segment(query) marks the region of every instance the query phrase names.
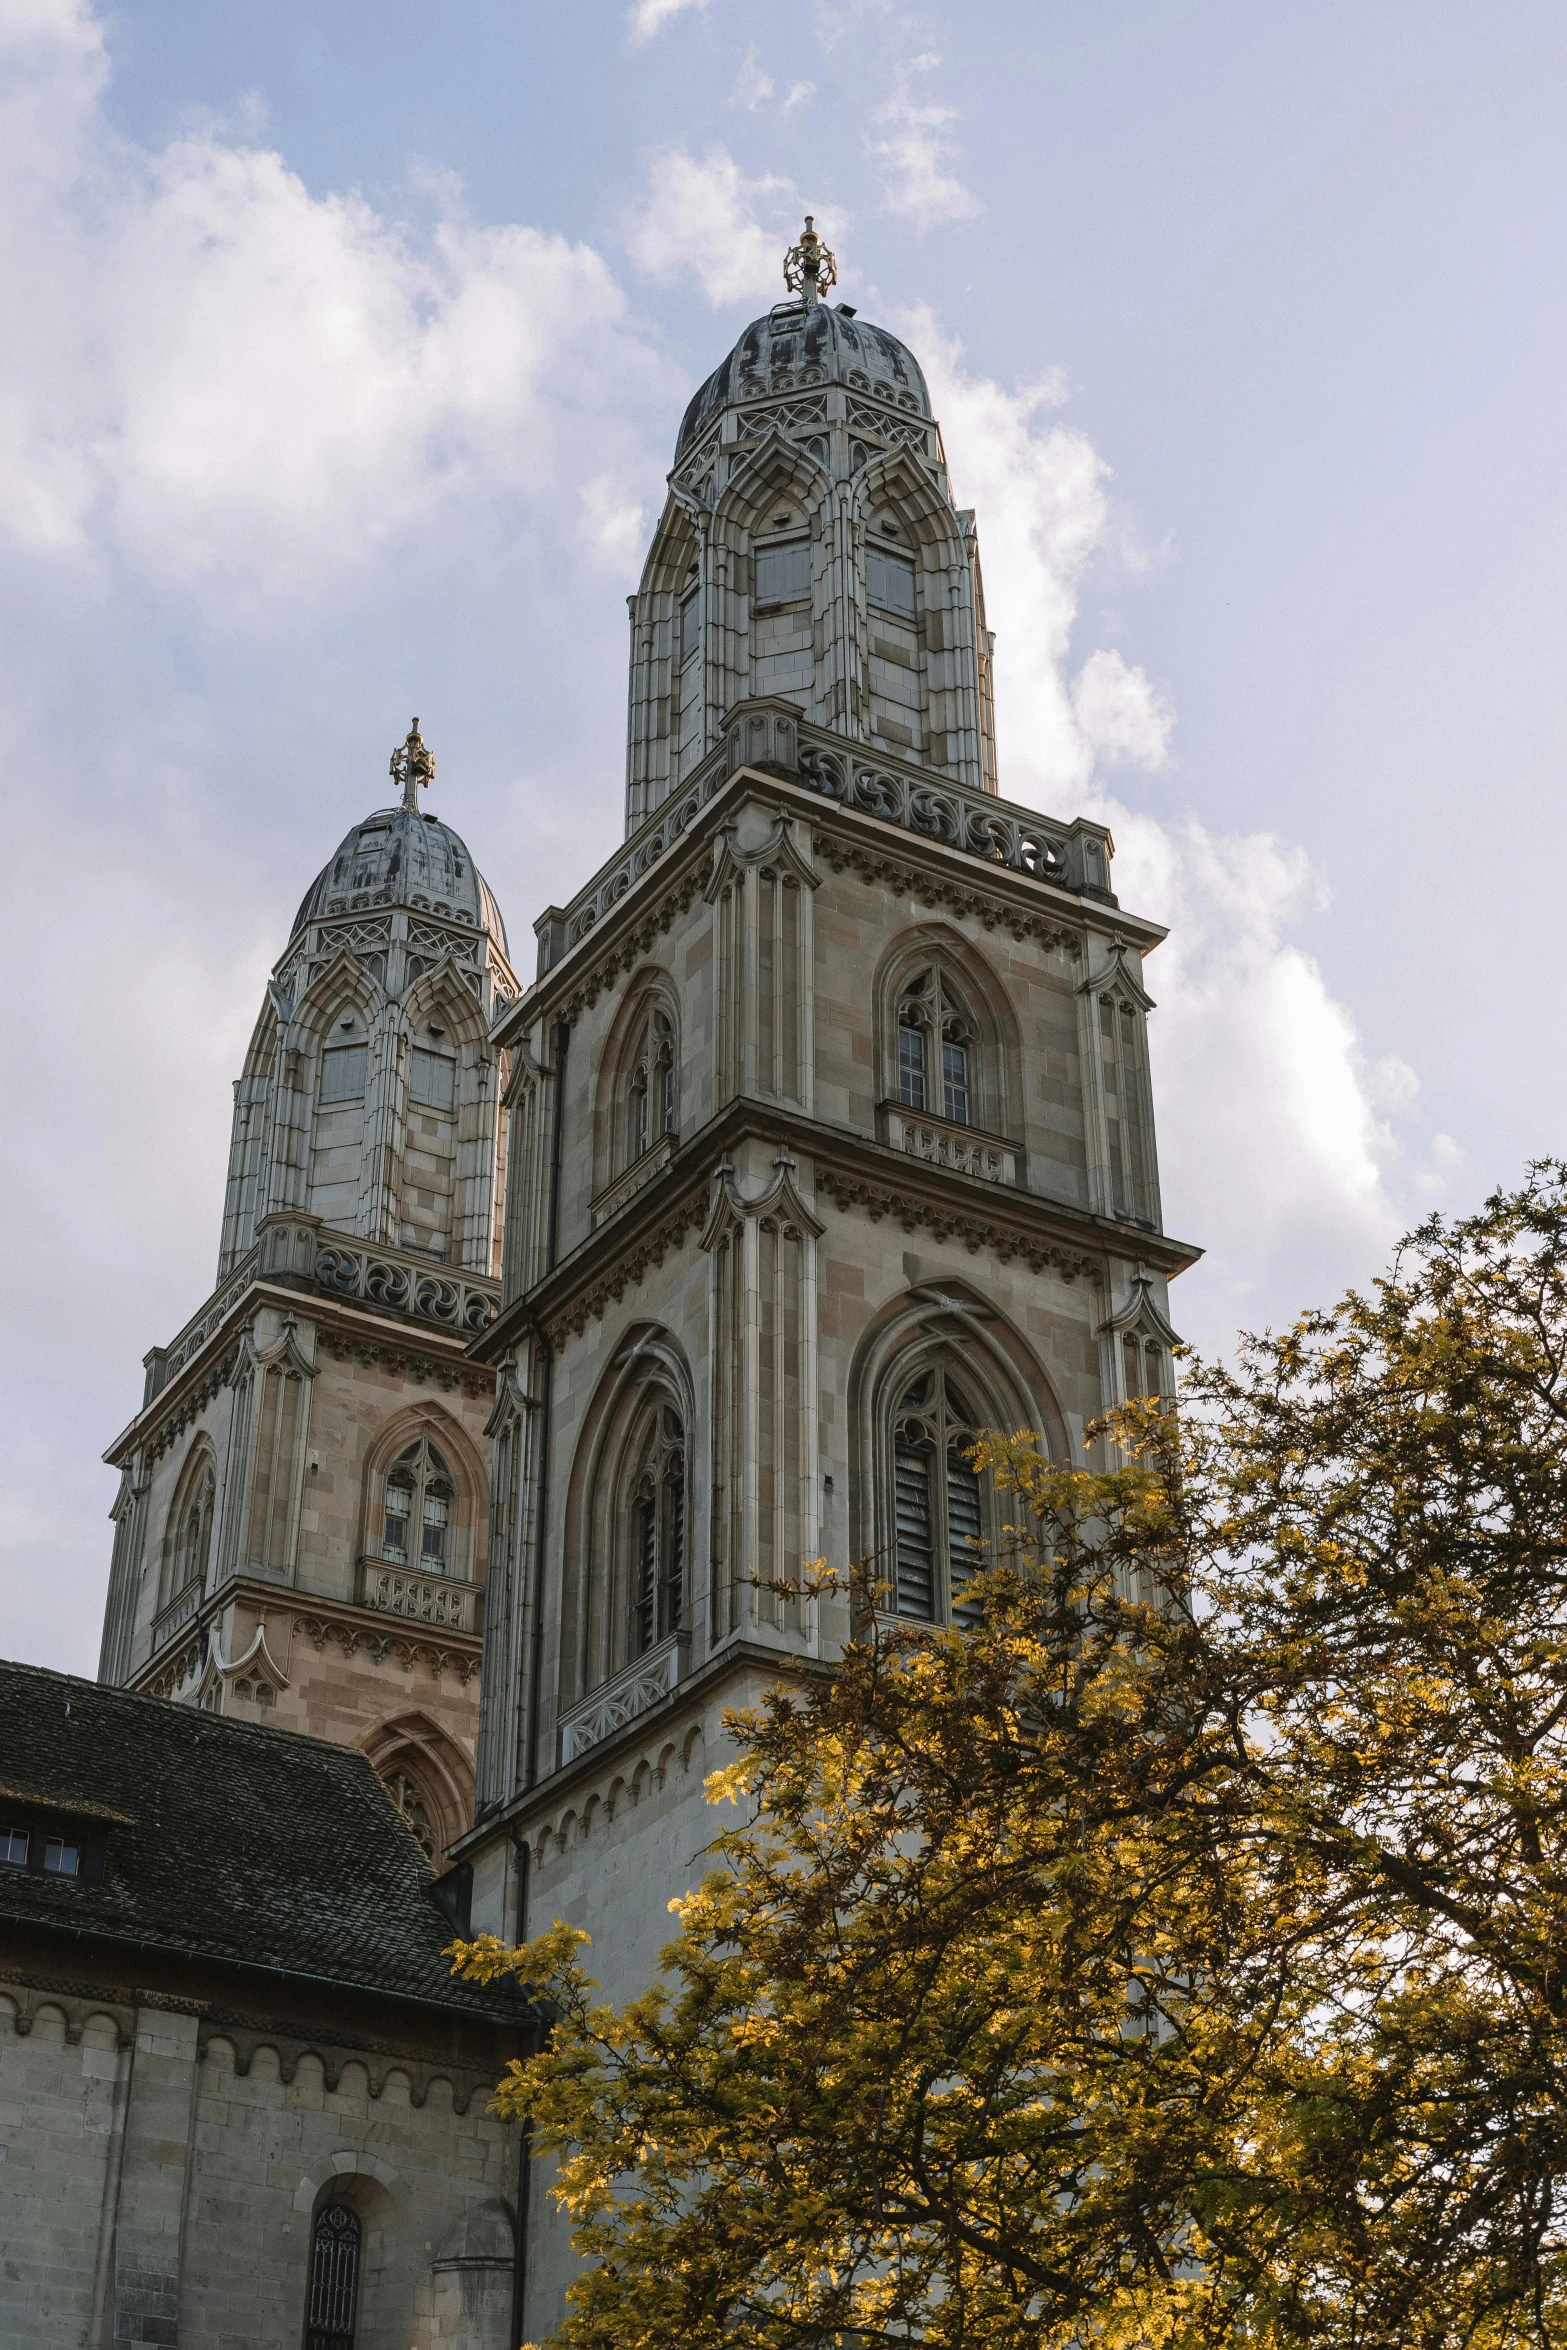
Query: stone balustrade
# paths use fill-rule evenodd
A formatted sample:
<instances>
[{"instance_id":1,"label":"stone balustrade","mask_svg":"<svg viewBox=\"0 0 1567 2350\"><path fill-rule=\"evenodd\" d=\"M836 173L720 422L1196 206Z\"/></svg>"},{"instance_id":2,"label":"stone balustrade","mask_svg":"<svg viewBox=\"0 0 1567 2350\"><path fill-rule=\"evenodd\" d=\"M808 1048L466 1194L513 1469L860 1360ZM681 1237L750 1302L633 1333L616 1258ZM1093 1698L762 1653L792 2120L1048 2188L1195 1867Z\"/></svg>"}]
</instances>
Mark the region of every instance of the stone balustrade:
<instances>
[{"instance_id":1,"label":"stone balustrade","mask_svg":"<svg viewBox=\"0 0 1567 2350\"><path fill-rule=\"evenodd\" d=\"M155 1654L198 1612L203 1596L203 1586L200 1580L192 1583L159 1613L153 1624L151 1650Z\"/></svg>"},{"instance_id":2,"label":"stone balustrade","mask_svg":"<svg viewBox=\"0 0 1567 2350\"><path fill-rule=\"evenodd\" d=\"M255 1282L269 1280L356 1301L470 1338L486 1328L499 1309L499 1284L469 1273L449 1272L421 1255L372 1245L329 1229L309 1215L273 1215L260 1225L257 1244L167 1348L154 1348L146 1357L145 1407L206 1344Z\"/></svg>"},{"instance_id":3,"label":"stone balustrade","mask_svg":"<svg viewBox=\"0 0 1567 2350\"><path fill-rule=\"evenodd\" d=\"M789 703L755 699L735 707L724 740L565 908L549 908L537 923L540 977L551 968L631 890L684 832L740 766L751 766L795 780L833 803L1075 894L1113 905L1109 883L1110 839L1105 828L1082 818L1068 825L805 721Z\"/></svg>"},{"instance_id":4,"label":"stone balustrade","mask_svg":"<svg viewBox=\"0 0 1567 2350\"><path fill-rule=\"evenodd\" d=\"M562 1763L567 1763L597 1745L673 1693L684 1674L689 1651L689 1634L677 1631L596 1690L584 1703L564 1715L560 1727Z\"/></svg>"},{"instance_id":5,"label":"stone balustrade","mask_svg":"<svg viewBox=\"0 0 1567 2350\"><path fill-rule=\"evenodd\" d=\"M394 1566L379 1558L360 1559L358 1601L364 1607L449 1632L471 1634L479 1630L479 1593L473 1585L451 1578Z\"/></svg>"},{"instance_id":6,"label":"stone balustrade","mask_svg":"<svg viewBox=\"0 0 1567 2350\"><path fill-rule=\"evenodd\" d=\"M1008 1140L930 1114L911 1111L898 1104L884 1103L880 1112L883 1140L894 1149L948 1170L1011 1186L1019 1180L1018 1152Z\"/></svg>"}]
</instances>

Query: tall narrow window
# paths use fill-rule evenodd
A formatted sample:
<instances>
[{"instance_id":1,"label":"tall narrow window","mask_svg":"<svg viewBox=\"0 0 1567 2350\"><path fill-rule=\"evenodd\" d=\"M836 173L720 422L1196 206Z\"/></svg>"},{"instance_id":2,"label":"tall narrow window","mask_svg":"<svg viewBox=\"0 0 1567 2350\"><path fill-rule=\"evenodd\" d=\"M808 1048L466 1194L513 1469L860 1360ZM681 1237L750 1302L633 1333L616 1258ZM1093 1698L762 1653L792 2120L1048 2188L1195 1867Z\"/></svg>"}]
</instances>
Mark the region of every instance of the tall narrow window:
<instances>
[{"instance_id":1,"label":"tall narrow window","mask_svg":"<svg viewBox=\"0 0 1567 2350\"><path fill-rule=\"evenodd\" d=\"M973 1620L973 1608L963 1595L982 1559L985 1519L981 1481L968 1456L976 1434L976 1419L941 1365L921 1373L899 1396L893 1415L894 1610L898 1615L920 1621Z\"/></svg>"},{"instance_id":2,"label":"tall narrow window","mask_svg":"<svg viewBox=\"0 0 1567 2350\"><path fill-rule=\"evenodd\" d=\"M953 1124L974 1124L974 1025L939 968L919 972L904 988L898 1007L898 1083L900 1104L922 1112L938 1108L931 1098L932 1080L939 1070L939 1114Z\"/></svg>"},{"instance_id":3,"label":"tall narrow window","mask_svg":"<svg viewBox=\"0 0 1567 2350\"><path fill-rule=\"evenodd\" d=\"M427 1574L446 1574L453 1568L449 1547L454 1486L450 1469L437 1449L423 1438L398 1455L385 1479L380 1517L379 1555L395 1565L417 1566Z\"/></svg>"},{"instance_id":4,"label":"tall narrow window","mask_svg":"<svg viewBox=\"0 0 1567 2350\"><path fill-rule=\"evenodd\" d=\"M627 1163L634 1163L656 1142L676 1131L676 1077L673 1021L667 1012L656 1006L650 1011L631 1058L627 1112Z\"/></svg>"},{"instance_id":5,"label":"tall narrow window","mask_svg":"<svg viewBox=\"0 0 1567 2350\"><path fill-rule=\"evenodd\" d=\"M1132 1003L1117 1003L1108 996L1100 999L1100 1024L1112 1200L1116 1215L1143 1223L1152 1219L1148 1129L1144 1108L1144 1078L1140 1016Z\"/></svg>"},{"instance_id":6,"label":"tall narrow window","mask_svg":"<svg viewBox=\"0 0 1567 2350\"><path fill-rule=\"evenodd\" d=\"M215 1503L215 1473L210 1458L205 1464L195 1489L188 1498L176 1533L170 1593L171 1597L204 1581L210 1553Z\"/></svg>"},{"instance_id":7,"label":"tall narrow window","mask_svg":"<svg viewBox=\"0 0 1567 2350\"><path fill-rule=\"evenodd\" d=\"M309 2308L306 2333L306 2350L354 2350L362 2236L360 2217L347 2205L335 2202L319 2212L313 2232Z\"/></svg>"},{"instance_id":8,"label":"tall narrow window","mask_svg":"<svg viewBox=\"0 0 1567 2350\"><path fill-rule=\"evenodd\" d=\"M664 1405L637 1479L632 1511L634 1652L641 1655L679 1627L685 1596L685 1437L678 1413Z\"/></svg>"},{"instance_id":9,"label":"tall narrow window","mask_svg":"<svg viewBox=\"0 0 1567 2350\"><path fill-rule=\"evenodd\" d=\"M906 1017L900 1017L898 1041L899 1051L899 1099L904 1106L921 1111L927 1108L926 1036L923 1026Z\"/></svg>"}]
</instances>

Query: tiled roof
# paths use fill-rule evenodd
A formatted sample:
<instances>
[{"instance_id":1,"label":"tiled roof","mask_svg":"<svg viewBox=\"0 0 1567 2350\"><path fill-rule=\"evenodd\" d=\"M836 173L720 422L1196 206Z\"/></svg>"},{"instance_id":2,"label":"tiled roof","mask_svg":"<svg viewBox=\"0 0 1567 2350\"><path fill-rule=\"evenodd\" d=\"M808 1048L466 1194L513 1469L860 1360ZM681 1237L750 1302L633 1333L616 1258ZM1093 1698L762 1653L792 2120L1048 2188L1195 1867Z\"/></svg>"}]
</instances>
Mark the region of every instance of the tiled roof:
<instances>
[{"instance_id":1,"label":"tiled roof","mask_svg":"<svg viewBox=\"0 0 1567 2350\"><path fill-rule=\"evenodd\" d=\"M9 1918L145 1941L174 1953L234 1961L442 2003L462 2012L518 2022L526 2012L519 1997L454 1981L442 1953L453 1931L433 1899L424 1855L361 1754L294 1733L236 1722L35 1667L0 1661L0 1829L8 1809L76 1816L105 1846L104 1882L96 1885L0 1867L0 1923Z\"/></svg>"}]
</instances>

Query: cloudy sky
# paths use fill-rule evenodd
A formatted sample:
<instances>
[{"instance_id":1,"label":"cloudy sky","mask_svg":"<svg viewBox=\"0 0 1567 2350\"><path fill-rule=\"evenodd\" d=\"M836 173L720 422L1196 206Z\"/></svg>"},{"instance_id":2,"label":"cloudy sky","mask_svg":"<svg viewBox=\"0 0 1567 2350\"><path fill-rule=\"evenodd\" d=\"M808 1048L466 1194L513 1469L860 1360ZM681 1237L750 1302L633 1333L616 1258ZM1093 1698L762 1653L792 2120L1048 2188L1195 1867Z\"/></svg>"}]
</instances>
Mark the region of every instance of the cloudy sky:
<instances>
[{"instance_id":1,"label":"cloudy sky","mask_svg":"<svg viewBox=\"0 0 1567 2350\"><path fill-rule=\"evenodd\" d=\"M540 905L571 893L619 835L625 609L685 398L747 320L780 294L779 257L807 207L839 255L843 297L911 339L927 364L960 498L978 509L997 662L1002 789L1014 799L1111 821L1122 899L1173 926L1151 967L1167 1222L1210 1252L1176 1292L1182 1330L1210 1349L1371 1273L1396 1233L1433 1203L1461 1207L1565 1139L1554 971L1567 726L1562 107L1567 15L1535 0L1166 0L794 0L271 1L264 11L177 0L0 0L0 605L9 905L0 1170L10 1242L0 1503L11 1655L93 1668L114 1486L98 1455L140 1400L140 1356L191 1314L213 1282L231 1080L297 899L349 824L383 799L386 758L416 708L440 763L435 804L469 839L522 942Z\"/></svg>"}]
</instances>

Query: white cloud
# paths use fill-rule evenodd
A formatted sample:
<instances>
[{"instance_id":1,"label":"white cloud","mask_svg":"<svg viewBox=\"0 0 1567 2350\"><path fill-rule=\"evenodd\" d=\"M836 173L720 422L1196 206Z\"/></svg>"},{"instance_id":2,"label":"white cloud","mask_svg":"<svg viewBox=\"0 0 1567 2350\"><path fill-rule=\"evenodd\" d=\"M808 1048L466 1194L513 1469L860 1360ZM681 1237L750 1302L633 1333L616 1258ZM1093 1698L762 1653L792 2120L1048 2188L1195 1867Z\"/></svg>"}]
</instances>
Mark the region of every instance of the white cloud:
<instances>
[{"instance_id":1,"label":"white cloud","mask_svg":"<svg viewBox=\"0 0 1567 2350\"><path fill-rule=\"evenodd\" d=\"M613 276L595 251L525 227L476 228L450 200L425 236L397 229L357 196L314 197L275 152L202 133L148 156L114 145L96 118L102 65L60 6L55 72L40 77L54 121L26 77L9 78L0 110L0 200L8 277L48 277L48 298L21 300L37 327L0 351L0 531L32 551L114 545L166 577L241 570L253 591L356 562L482 479L516 485L552 474L562 417L606 406L640 357Z\"/></svg>"},{"instance_id":2,"label":"white cloud","mask_svg":"<svg viewBox=\"0 0 1567 2350\"><path fill-rule=\"evenodd\" d=\"M635 0L627 19L633 41L639 45L647 44L679 17L685 14L705 11L710 0Z\"/></svg>"},{"instance_id":3,"label":"white cloud","mask_svg":"<svg viewBox=\"0 0 1567 2350\"><path fill-rule=\"evenodd\" d=\"M730 93L730 102L752 112L758 111L776 96L776 85L771 75L761 64L755 43L748 46ZM780 111L788 113L815 94L815 83L797 79L791 84L780 102Z\"/></svg>"},{"instance_id":4,"label":"white cloud","mask_svg":"<svg viewBox=\"0 0 1567 2350\"><path fill-rule=\"evenodd\" d=\"M933 72L941 63L939 55L929 51L898 66L892 96L873 111L865 144L868 156L882 167L884 206L889 212L907 219L920 231L975 218L985 209L980 199L960 181L952 167L960 150L948 127L958 119L956 109L920 99L915 92L915 79Z\"/></svg>"},{"instance_id":5,"label":"white cloud","mask_svg":"<svg viewBox=\"0 0 1567 2350\"><path fill-rule=\"evenodd\" d=\"M774 176L746 177L728 150L715 145L700 161L680 146L669 146L653 154L645 193L624 225L625 244L633 268L656 285L696 284L714 309L747 300L782 299L782 257L797 232L795 217L801 208L791 182Z\"/></svg>"},{"instance_id":6,"label":"white cloud","mask_svg":"<svg viewBox=\"0 0 1567 2350\"><path fill-rule=\"evenodd\" d=\"M580 495L582 539L597 563L617 573L637 572L645 552L651 518L645 504L621 482L608 475L595 475L583 484Z\"/></svg>"},{"instance_id":7,"label":"white cloud","mask_svg":"<svg viewBox=\"0 0 1567 2350\"><path fill-rule=\"evenodd\" d=\"M1099 649L1084 662L1071 689L1071 706L1076 723L1098 764L1131 766L1155 773L1165 764L1174 718L1173 706L1156 690L1142 669L1128 664L1117 650Z\"/></svg>"},{"instance_id":8,"label":"white cloud","mask_svg":"<svg viewBox=\"0 0 1567 2350\"><path fill-rule=\"evenodd\" d=\"M761 66L754 42L748 48L738 71L731 93L732 102L750 111L755 111L774 95L775 84L770 74Z\"/></svg>"},{"instance_id":9,"label":"white cloud","mask_svg":"<svg viewBox=\"0 0 1567 2350\"><path fill-rule=\"evenodd\" d=\"M1414 1111L1419 1084L1402 1061L1367 1062L1351 1016L1296 933L1327 896L1303 851L1266 833L1219 835L1195 821L1133 811L1106 793L1102 769L1119 764L1156 771L1165 765L1175 714L1162 694L1117 652L1096 648L1072 670L1081 583L1088 559L1116 550L1122 532L1108 495L1108 470L1085 436L1052 413L1063 396L1058 379L1016 393L972 372L926 312L904 327L923 356L961 500L977 510L990 624L996 629L997 733L1003 793L1062 815L1090 814L1110 825L1117 848L1113 882L1123 904L1170 926L1170 937L1149 960L1146 979L1159 1004L1152 1030L1166 1224L1209 1250L1205 1264L1178 1284L1173 1309L1185 1333L1210 1349L1227 1345L1238 1323L1284 1319L1375 1268L1410 1212L1452 1173L1442 1138L1414 1165L1393 1122Z\"/></svg>"}]
</instances>

